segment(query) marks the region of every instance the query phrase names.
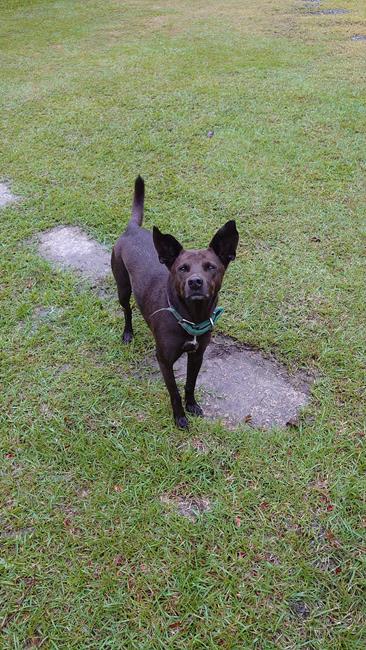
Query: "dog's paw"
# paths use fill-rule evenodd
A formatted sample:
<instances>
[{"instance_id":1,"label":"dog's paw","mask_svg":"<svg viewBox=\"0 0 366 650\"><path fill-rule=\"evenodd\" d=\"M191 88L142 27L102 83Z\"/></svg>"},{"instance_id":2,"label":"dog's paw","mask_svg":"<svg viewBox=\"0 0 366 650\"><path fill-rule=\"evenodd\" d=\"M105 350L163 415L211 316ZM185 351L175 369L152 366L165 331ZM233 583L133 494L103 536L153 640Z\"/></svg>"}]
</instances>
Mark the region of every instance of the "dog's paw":
<instances>
[{"instance_id":1,"label":"dog's paw","mask_svg":"<svg viewBox=\"0 0 366 650\"><path fill-rule=\"evenodd\" d=\"M130 344L133 338L133 333L129 331L125 331L122 336L122 342L125 344Z\"/></svg>"},{"instance_id":2,"label":"dog's paw","mask_svg":"<svg viewBox=\"0 0 366 650\"><path fill-rule=\"evenodd\" d=\"M176 417L175 420L177 426L182 429L188 429L189 427L187 418L184 416L178 416L180 417Z\"/></svg>"},{"instance_id":3,"label":"dog's paw","mask_svg":"<svg viewBox=\"0 0 366 650\"><path fill-rule=\"evenodd\" d=\"M190 404L186 404L186 411L187 411L191 414L197 417L203 417L204 414L202 409L199 405L197 402Z\"/></svg>"}]
</instances>

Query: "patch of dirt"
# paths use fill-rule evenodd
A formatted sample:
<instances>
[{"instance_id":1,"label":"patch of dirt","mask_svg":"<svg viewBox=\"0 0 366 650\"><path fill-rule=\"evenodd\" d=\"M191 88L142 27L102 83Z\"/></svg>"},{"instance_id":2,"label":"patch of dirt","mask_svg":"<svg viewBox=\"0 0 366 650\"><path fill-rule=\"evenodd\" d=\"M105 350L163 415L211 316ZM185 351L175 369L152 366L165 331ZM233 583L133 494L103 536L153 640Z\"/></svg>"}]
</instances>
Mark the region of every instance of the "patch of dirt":
<instances>
[{"instance_id":1,"label":"patch of dirt","mask_svg":"<svg viewBox=\"0 0 366 650\"><path fill-rule=\"evenodd\" d=\"M80 500L83 499L85 499L89 497L91 491L89 487L84 486L77 490L77 495Z\"/></svg>"},{"instance_id":2,"label":"patch of dirt","mask_svg":"<svg viewBox=\"0 0 366 650\"><path fill-rule=\"evenodd\" d=\"M0 182L0 208L5 206L18 200L18 197L17 197L11 193L10 189L6 183L2 182Z\"/></svg>"},{"instance_id":3,"label":"patch of dirt","mask_svg":"<svg viewBox=\"0 0 366 650\"><path fill-rule=\"evenodd\" d=\"M34 311L32 317L35 320L48 322L57 320L64 312L63 308L52 306L50 307L37 307Z\"/></svg>"},{"instance_id":4,"label":"patch of dirt","mask_svg":"<svg viewBox=\"0 0 366 650\"><path fill-rule=\"evenodd\" d=\"M64 314L64 309L54 306L48 307L44 307L40 306L35 308L31 316L30 327L28 322L29 331L32 335L37 331L40 325L45 324L50 324L55 322ZM24 319L18 322L18 327L22 330L27 329L27 323Z\"/></svg>"},{"instance_id":5,"label":"patch of dirt","mask_svg":"<svg viewBox=\"0 0 366 650\"><path fill-rule=\"evenodd\" d=\"M98 282L110 274L111 270L110 261L111 253L106 248L90 237L80 228L76 226L59 226L45 232L41 233L37 236L38 248L41 255L55 266L64 269L70 269L75 271L94 283Z\"/></svg>"},{"instance_id":6,"label":"patch of dirt","mask_svg":"<svg viewBox=\"0 0 366 650\"><path fill-rule=\"evenodd\" d=\"M291 610L297 617L301 619L305 619L309 617L310 613L310 609L309 607L304 601L300 600L295 600L291 602L290 601L289 606Z\"/></svg>"},{"instance_id":7,"label":"patch of dirt","mask_svg":"<svg viewBox=\"0 0 366 650\"><path fill-rule=\"evenodd\" d=\"M178 445L178 449L184 451L191 451L193 448L198 454L207 455L210 450L209 444L201 439L197 438L192 438L191 440L187 440L182 443Z\"/></svg>"},{"instance_id":8,"label":"patch of dirt","mask_svg":"<svg viewBox=\"0 0 366 650\"><path fill-rule=\"evenodd\" d=\"M40 407L40 411L42 416L46 419L51 419L53 416L54 415L52 411L46 403L42 403Z\"/></svg>"},{"instance_id":9,"label":"patch of dirt","mask_svg":"<svg viewBox=\"0 0 366 650\"><path fill-rule=\"evenodd\" d=\"M171 494L166 493L160 496L160 502L169 506L173 506L177 510L179 514L189 519L190 521L195 522L196 520L201 514L210 510L211 506L209 499L204 497L186 496L179 495L174 492L170 493Z\"/></svg>"},{"instance_id":10,"label":"patch of dirt","mask_svg":"<svg viewBox=\"0 0 366 650\"><path fill-rule=\"evenodd\" d=\"M108 302L109 301L114 301L116 306L120 309L118 301L117 290L116 285L112 276L105 279L107 280L97 284L99 285L96 288L96 294L100 300Z\"/></svg>"},{"instance_id":11,"label":"patch of dirt","mask_svg":"<svg viewBox=\"0 0 366 650\"><path fill-rule=\"evenodd\" d=\"M63 363L65 364L62 364L56 368L55 369L54 375L57 377L67 372L72 368L71 364L67 363Z\"/></svg>"},{"instance_id":12,"label":"patch of dirt","mask_svg":"<svg viewBox=\"0 0 366 650\"><path fill-rule=\"evenodd\" d=\"M150 26L151 30L159 30L168 27L171 21L169 16L165 15L159 15L151 17L148 21L146 26Z\"/></svg>"},{"instance_id":13,"label":"patch of dirt","mask_svg":"<svg viewBox=\"0 0 366 650\"><path fill-rule=\"evenodd\" d=\"M208 445L206 444L201 440L197 438L193 438L190 442L189 445L193 448L199 453L206 455L209 451Z\"/></svg>"}]
</instances>

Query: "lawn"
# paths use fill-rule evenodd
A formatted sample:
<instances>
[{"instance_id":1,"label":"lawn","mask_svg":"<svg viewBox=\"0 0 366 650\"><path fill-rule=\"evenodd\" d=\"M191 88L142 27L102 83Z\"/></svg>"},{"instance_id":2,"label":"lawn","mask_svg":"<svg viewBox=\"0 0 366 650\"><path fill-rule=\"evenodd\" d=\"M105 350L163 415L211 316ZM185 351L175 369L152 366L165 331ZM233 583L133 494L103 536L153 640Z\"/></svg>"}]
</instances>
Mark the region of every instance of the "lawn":
<instances>
[{"instance_id":1,"label":"lawn","mask_svg":"<svg viewBox=\"0 0 366 650\"><path fill-rule=\"evenodd\" d=\"M365 582L365 258L366 42L350 38L366 32L366 6L359 0L338 0L320 7L349 9L349 14L309 15L320 6L300 0L159 0L0 0L1 18L0 103L1 107L0 176L22 200L0 210L1 289L0 648L101 649L257 649L360 650L366 647ZM155 224L190 246L202 247L225 220L236 219L241 238L237 259L227 273L220 303L226 310L217 329L275 356L291 370L302 368L315 376L311 402L297 426L264 432L245 425L233 431L209 420L192 421L189 432L175 429L164 385L136 372L154 345L143 319L135 313L135 341L129 349L121 346L122 319L110 279L106 299L72 273L53 269L29 242L36 233L59 224L76 224L110 248L128 220L134 177L141 172L147 182L146 227ZM210 508L193 521L176 511L179 498L205 499Z\"/></svg>"}]
</instances>

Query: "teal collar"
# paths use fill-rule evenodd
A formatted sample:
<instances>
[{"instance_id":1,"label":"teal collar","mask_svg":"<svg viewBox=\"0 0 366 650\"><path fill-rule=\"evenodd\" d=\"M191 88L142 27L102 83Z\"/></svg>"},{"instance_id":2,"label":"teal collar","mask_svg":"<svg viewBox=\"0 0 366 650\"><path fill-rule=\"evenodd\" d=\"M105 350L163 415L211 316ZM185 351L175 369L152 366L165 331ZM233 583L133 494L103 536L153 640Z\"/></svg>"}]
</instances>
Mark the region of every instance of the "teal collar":
<instances>
[{"instance_id":1,"label":"teal collar","mask_svg":"<svg viewBox=\"0 0 366 650\"><path fill-rule=\"evenodd\" d=\"M223 312L225 310L221 307L216 307L213 312L209 319L200 323L195 323L183 318L176 309L169 304L169 307L164 308L156 310L151 316L159 312L164 311L168 311L173 314L177 321L180 326L190 335L194 337L202 335L212 330L216 322Z\"/></svg>"}]
</instances>

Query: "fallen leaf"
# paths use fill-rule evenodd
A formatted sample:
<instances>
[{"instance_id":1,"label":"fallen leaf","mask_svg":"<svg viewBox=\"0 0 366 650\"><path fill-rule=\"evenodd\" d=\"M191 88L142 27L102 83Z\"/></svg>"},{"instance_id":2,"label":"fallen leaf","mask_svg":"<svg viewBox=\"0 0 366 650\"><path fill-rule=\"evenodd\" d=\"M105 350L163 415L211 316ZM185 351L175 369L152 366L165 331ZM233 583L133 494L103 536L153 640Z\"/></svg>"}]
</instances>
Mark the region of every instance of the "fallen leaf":
<instances>
[{"instance_id":1,"label":"fallen leaf","mask_svg":"<svg viewBox=\"0 0 366 650\"><path fill-rule=\"evenodd\" d=\"M261 510L267 510L269 507L269 503L265 501L261 502L259 506Z\"/></svg>"},{"instance_id":2,"label":"fallen leaf","mask_svg":"<svg viewBox=\"0 0 366 650\"><path fill-rule=\"evenodd\" d=\"M37 582L36 578L32 577L26 577L24 581L28 588L29 588L33 587L36 583Z\"/></svg>"},{"instance_id":3,"label":"fallen leaf","mask_svg":"<svg viewBox=\"0 0 366 650\"><path fill-rule=\"evenodd\" d=\"M182 622L181 621L177 621L173 623L172 623L168 626L170 631L171 636L172 635L176 634L181 630L182 626Z\"/></svg>"},{"instance_id":4,"label":"fallen leaf","mask_svg":"<svg viewBox=\"0 0 366 650\"><path fill-rule=\"evenodd\" d=\"M38 636L34 636L30 638L25 642L25 649L39 647L43 644L44 640L40 637Z\"/></svg>"},{"instance_id":5,"label":"fallen leaf","mask_svg":"<svg viewBox=\"0 0 366 650\"><path fill-rule=\"evenodd\" d=\"M181 626L182 625L181 621L177 621L172 623L169 625L169 628L176 628Z\"/></svg>"},{"instance_id":6,"label":"fallen leaf","mask_svg":"<svg viewBox=\"0 0 366 650\"><path fill-rule=\"evenodd\" d=\"M335 547L339 547L341 545L339 541L338 541L333 533L333 532L328 530L327 532L326 530L325 536L327 540L331 545Z\"/></svg>"}]
</instances>

